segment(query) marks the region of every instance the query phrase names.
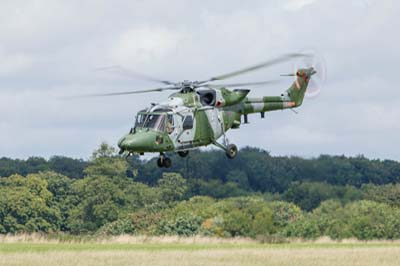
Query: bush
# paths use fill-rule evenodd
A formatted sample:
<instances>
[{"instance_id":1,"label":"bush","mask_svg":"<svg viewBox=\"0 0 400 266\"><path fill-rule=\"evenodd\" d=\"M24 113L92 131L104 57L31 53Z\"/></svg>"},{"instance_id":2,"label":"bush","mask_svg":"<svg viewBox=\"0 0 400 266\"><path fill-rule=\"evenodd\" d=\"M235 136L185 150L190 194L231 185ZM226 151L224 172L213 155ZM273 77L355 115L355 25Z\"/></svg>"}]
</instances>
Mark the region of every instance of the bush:
<instances>
[{"instance_id":1,"label":"bush","mask_svg":"<svg viewBox=\"0 0 400 266\"><path fill-rule=\"evenodd\" d=\"M168 220L161 221L160 225L158 230L161 235L171 235L188 236L192 236L197 234L201 226L202 221L201 217L195 215L187 214L183 214Z\"/></svg>"},{"instance_id":2,"label":"bush","mask_svg":"<svg viewBox=\"0 0 400 266\"><path fill-rule=\"evenodd\" d=\"M302 211L296 204L280 201L275 201L270 204L273 214L273 223L275 227L279 230L285 228L288 224L293 223L300 219L303 215Z\"/></svg>"},{"instance_id":3,"label":"bush","mask_svg":"<svg viewBox=\"0 0 400 266\"><path fill-rule=\"evenodd\" d=\"M99 229L98 234L103 235L116 235L131 234L135 234L136 232L134 225L131 219L129 218L123 218L125 219L120 219L111 223L105 225Z\"/></svg>"},{"instance_id":4,"label":"bush","mask_svg":"<svg viewBox=\"0 0 400 266\"><path fill-rule=\"evenodd\" d=\"M321 232L320 231L318 225L316 221L310 218L310 215L305 215L305 216L293 223L288 225L284 231L284 235L288 237L296 237L310 239L314 239L321 236Z\"/></svg>"},{"instance_id":5,"label":"bush","mask_svg":"<svg viewBox=\"0 0 400 266\"><path fill-rule=\"evenodd\" d=\"M351 233L357 238L362 240L394 238L399 236L400 224L399 220L400 218L398 209L392 208L387 204L364 200L348 204L345 207L345 213L347 217Z\"/></svg>"}]
</instances>

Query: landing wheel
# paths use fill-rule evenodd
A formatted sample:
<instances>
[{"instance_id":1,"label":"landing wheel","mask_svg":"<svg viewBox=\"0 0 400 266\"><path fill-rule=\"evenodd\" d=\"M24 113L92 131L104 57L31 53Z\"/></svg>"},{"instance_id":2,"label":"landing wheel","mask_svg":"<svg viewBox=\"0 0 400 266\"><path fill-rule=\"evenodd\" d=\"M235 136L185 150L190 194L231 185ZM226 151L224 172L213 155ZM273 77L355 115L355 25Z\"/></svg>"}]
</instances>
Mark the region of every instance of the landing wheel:
<instances>
[{"instance_id":1,"label":"landing wheel","mask_svg":"<svg viewBox=\"0 0 400 266\"><path fill-rule=\"evenodd\" d=\"M180 157L184 158L188 156L189 152L190 151L179 151L178 154Z\"/></svg>"},{"instance_id":2,"label":"landing wheel","mask_svg":"<svg viewBox=\"0 0 400 266\"><path fill-rule=\"evenodd\" d=\"M235 158L238 152L238 150L236 146L237 145L231 144L230 143L227 147L226 152L226 156L230 159L231 159Z\"/></svg>"},{"instance_id":3,"label":"landing wheel","mask_svg":"<svg viewBox=\"0 0 400 266\"><path fill-rule=\"evenodd\" d=\"M162 167L169 168L170 168L172 164L172 162L170 158L163 157L159 157L157 160L157 166L160 168L164 168Z\"/></svg>"},{"instance_id":4,"label":"landing wheel","mask_svg":"<svg viewBox=\"0 0 400 266\"><path fill-rule=\"evenodd\" d=\"M172 162L170 158L165 158L163 161L163 166L166 168L170 168L172 164Z\"/></svg>"},{"instance_id":5,"label":"landing wheel","mask_svg":"<svg viewBox=\"0 0 400 266\"><path fill-rule=\"evenodd\" d=\"M163 159L162 161L161 157L157 159L157 166L160 168L164 167L163 166Z\"/></svg>"}]
</instances>

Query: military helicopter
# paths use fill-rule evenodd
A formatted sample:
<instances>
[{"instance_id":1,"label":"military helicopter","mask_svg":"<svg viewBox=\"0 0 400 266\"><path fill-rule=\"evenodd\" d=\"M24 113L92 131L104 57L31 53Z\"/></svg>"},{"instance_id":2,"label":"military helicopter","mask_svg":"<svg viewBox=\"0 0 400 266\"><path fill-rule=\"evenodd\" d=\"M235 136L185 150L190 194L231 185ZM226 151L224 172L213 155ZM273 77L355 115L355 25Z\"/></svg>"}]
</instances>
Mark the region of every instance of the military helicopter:
<instances>
[{"instance_id":1,"label":"military helicopter","mask_svg":"<svg viewBox=\"0 0 400 266\"><path fill-rule=\"evenodd\" d=\"M296 108L302 105L303 99L312 76L317 73L316 69L312 66L301 68L296 71L282 76L293 76L295 79L292 85L280 95L255 98L247 97L250 91L242 87L266 85L274 83L277 81L267 81L229 84L214 84L213 82L226 79L253 71L268 67L298 58L315 58L313 54L293 53L283 55L268 61L225 74L216 76L200 81L191 81L175 82L153 78L148 76L132 73L136 77L161 83L164 87L147 90L85 95L83 96L111 96L174 90L177 91L170 95L166 101L150 106L138 112L135 123L129 132L118 141L119 153L127 156L137 153L141 155L145 153L160 153L157 163L158 167L170 168L172 164L171 160L165 153L170 152L175 152L181 157L186 157L190 150L204 146L213 145L225 151L227 157L231 159L235 158L238 152L237 146L229 142L225 133L230 129L238 129L242 123L248 123L248 114L260 113L262 118L270 111ZM109 68L115 70L118 66ZM229 89L238 87L242 89Z\"/></svg>"}]
</instances>

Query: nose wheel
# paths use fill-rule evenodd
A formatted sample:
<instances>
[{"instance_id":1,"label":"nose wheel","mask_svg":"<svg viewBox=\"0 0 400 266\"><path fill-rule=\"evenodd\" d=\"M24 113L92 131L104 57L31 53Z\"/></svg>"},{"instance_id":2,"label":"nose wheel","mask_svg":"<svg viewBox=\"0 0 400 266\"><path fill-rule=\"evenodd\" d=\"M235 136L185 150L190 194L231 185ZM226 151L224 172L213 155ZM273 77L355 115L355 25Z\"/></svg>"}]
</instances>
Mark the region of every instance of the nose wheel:
<instances>
[{"instance_id":1,"label":"nose wheel","mask_svg":"<svg viewBox=\"0 0 400 266\"><path fill-rule=\"evenodd\" d=\"M160 156L157 160L157 166L160 168L170 168L172 164L172 163L171 159L167 157L163 154L160 154Z\"/></svg>"}]
</instances>

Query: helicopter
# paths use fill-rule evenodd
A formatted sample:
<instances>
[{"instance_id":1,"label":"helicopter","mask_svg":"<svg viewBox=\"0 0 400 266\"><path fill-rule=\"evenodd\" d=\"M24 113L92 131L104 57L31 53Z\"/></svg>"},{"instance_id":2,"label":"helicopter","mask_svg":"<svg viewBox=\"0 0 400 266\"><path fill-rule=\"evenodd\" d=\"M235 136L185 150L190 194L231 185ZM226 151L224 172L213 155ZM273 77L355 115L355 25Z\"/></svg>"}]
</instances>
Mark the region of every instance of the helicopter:
<instances>
[{"instance_id":1,"label":"helicopter","mask_svg":"<svg viewBox=\"0 0 400 266\"><path fill-rule=\"evenodd\" d=\"M129 132L118 141L119 154L128 157L135 153L142 155L146 153L160 153L157 164L161 168L170 168L173 162L165 153L170 152L175 152L181 157L187 157L190 150L209 145L213 145L223 150L229 159L235 158L238 153L237 145L229 142L226 134L229 129L239 129L242 123L247 124L249 114L259 113L263 119L266 113L271 111L296 108L302 105L305 94L312 76L318 71L312 66L295 69L295 73L286 74L281 76L294 76L294 83L279 96L267 96L256 98L248 97L250 90L244 87L266 85L276 83L276 80L255 82L224 84L214 84L214 82L226 79L299 58L315 58L314 54L298 53L292 53L280 56L262 63L200 81L192 81L174 82L155 78L133 72L129 72L136 77L160 83L166 86L154 89L85 95L83 96L111 96L153 92L174 91L164 102L154 103L137 113L134 125ZM115 70L122 67L115 66L107 68Z\"/></svg>"}]
</instances>

